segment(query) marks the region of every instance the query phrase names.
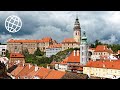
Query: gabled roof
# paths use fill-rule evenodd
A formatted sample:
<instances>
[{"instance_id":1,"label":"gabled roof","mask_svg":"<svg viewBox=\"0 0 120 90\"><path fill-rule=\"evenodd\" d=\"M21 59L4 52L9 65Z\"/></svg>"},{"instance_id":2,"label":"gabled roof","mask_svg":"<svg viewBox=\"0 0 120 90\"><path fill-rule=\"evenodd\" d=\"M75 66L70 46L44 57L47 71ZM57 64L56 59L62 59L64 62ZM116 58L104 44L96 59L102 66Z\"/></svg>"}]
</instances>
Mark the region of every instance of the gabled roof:
<instances>
[{"instance_id":1,"label":"gabled roof","mask_svg":"<svg viewBox=\"0 0 120 90\"><path fill-rule=\"evenodd\" d=\"M78 43L73 39L75 38L66 38L61 42L64 43Z\"/></svg>"},{"instance_id":2,"label":"gabled roof","mask_svg":"<svg viewBox=\"0 0 120 90\"><path fill-rule=\"evenodd\" d=\"M68 61L68 57L66 58L61 62L59 63L62 64L66 65Z\"/></svg>"},{"instance_id":3,"label":"gabled roof","mask_svg":"<svg viewBox=\"0 0 120 90\"><path fill-rule=\"evenodd\" d=\"M17 40L11 39L6 42L11 43L34 43L47 42L52 42L52 38L50 37L45 37L39 40L32 40L28 39L22 40Z\"/></svg>"},{"instance_id":4,"label":"gabled roof","mask_svg":"<svg viewBox=\"0 0 120 90\"><path fill-rule=\"evenodd\" d=\"M68 57L68 61L66 62L73 62L80 63L80 53L78 56L76 51L75 56L74 55L74 50Z\"/></svg>"},{"instance_id":5,"label":"gabled roof","mask_svg":"<svg viewBox=\"0 0 120 90\"><path fill-rule=\"evenodd\" d=\"M89 61L86 66L87 67L93 67L98 68L102 68L115 69L120 69L120 60L110 60L112 61L108 60L100 60L98 61Z\"/></svg>"},{"instance_id":6,"label":"gabled roof","mask_svg":"<svg viewBox=\"0 0 120 90\"><path fill-rule=\"evenodd\" d=\"M43 79L53 70L45 68L41 68L35 76L39 76L38 77Z\"/></svg>"},{"instance_id":7,"label":"gabled roof","mask_svg":"<svg viewBox=\"0 0 120 90\"><path fill-rule=\"evenodd\" d=\"M15 76L25 67L21 65L18 65L16 69L15 69L10 73L14 76Z\"/></svg>"},{"instance_id":8,"label":"gabled roof","mask_svg":"<svg viewBox=\"0 0 120 90\"><path fill-rule=\"evenodd\" d=\"M112 50L107 48L107 45L97 45L96 49L95 47L95 52L104 52L113 53L113 51Z\"/></svg>"},{"instance_id":9,"label":"gabled roof","mask_svg":"<svg viewBox=\"0 0 120 90\"><path fill-rule=\"evenodd\" d=\"M10 58L24 58L24 55L23 55L19 53L11 53L10 56Z\"/></svg>"},{"instance_id":10,"label":"gabled roof","mask_svg":"<svg viewBox=\"0 0 120 90\"><path fill-rule=\"evenodd\" d=\"M53 70L47 75L48 76L44 79L60 79L64 76L66 72Z\"/></svg>"},{"instance_id":11,"label":"gabled roof","mask_svg":"<svg viewBox=\"0 0 120 90\"><path fill-rule=\"evenodd\" d=\"M30 72L30 71L33 70L33 66L31 68L29 68L29 64L26 64L23 69L16 76L16 78L20 77L23 78L23 76L25 76L27 72ZM32 69L30 70L30 69Z\"/></svg>"}]
</instances>

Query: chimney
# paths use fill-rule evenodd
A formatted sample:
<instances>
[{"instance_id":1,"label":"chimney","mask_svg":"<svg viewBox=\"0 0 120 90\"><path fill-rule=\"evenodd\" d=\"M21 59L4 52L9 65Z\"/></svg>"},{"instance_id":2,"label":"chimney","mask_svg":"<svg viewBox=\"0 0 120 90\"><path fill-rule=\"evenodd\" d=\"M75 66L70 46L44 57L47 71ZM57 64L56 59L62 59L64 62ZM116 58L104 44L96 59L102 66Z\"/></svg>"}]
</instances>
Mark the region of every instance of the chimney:
<instances>
[{"instance_id":1,"label":"chimney","mask_svg":"<svg viewBox=\"0 0 120 90\"><path fill-rule=\"evenodd\" d=\"M79 56L79 50L77 50L77 56Z\"/></svg>"},{"instance_id":2,"label":"chimney","mask_svg":"<svg viewBox=\"0 0 120 90\"><path fill-rule=\"evenodd\" d=\"M76 52L74 49L74 57Z\"/></svg>"},{"instance_id":3,"label":"chimney","mask_svg":"<svg viewBox=\"0 0 120 90\"><path fill-rule=\"evenodd\" d=\"M29 68L30 70L31 66L29 63Z\"/></svg>"},{"instance_id":4,"label":"chimney","mask_svg":"<svg viewBox=\"0 0 120 90\"><path fill-rule=\"evenodd\" d=\"M105 47L104 45L104 49L105 51Z\"/></svg>"},{"instance_id":5,"label":"chimney","mask_svg":"<svg viewBox=\"0 0 120 90\"><path fill-rule=\"evenodd\" d=\"M104 67L105 67L104 63L103 66Z\"/></svg>"},{"instance_id":6,"label":"chimney","mask_svg":"<svg viewBox=\"0 0 120 90\"><path fill-rule=\"evenodd\" d=\"M23 65L24 67L24 62Z\"/></svg>"},{"instance_id":7,"label":"chimney","mask_svg":"<svg viewBox=\"0 0 120 90\"><path fill-rule=\"evenodd\" d=\"M39 68L36 63L35 65L35 70L36 72Z\"/></svg>"}]
</instances>

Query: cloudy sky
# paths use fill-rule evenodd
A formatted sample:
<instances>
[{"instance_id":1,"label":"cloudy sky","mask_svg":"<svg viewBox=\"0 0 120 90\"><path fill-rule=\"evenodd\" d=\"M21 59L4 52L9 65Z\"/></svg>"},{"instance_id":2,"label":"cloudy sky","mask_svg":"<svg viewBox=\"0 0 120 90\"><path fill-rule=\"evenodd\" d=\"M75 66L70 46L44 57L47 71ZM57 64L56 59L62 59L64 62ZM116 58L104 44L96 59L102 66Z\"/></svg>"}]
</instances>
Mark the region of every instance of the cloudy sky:
<instances>
[{"instance_id":1,"label":"cloudy sky","mask_svg":"<svg viewBox=\"0 0 120 90\"><path fill-rule=\"evenodd\" d=\"M87 36L90 43L96 41L94 40L98 39L105 43L120 43L120 12L118 11L0 11L0 41L4 43L9 39L11 38L22 39L40 39L47 36L51 37L59 42L60 42L65 38L69 38L73 37L73 31L74 23L76 18L76 14L77 14L80 22L81 27L81 31L86 31ZM8 32L5 28L5 19L11 15L16 15L20 17L22 21L23 24L21 29L20 31L16 33L12 33Z\"/></svg>"}]
</instances>

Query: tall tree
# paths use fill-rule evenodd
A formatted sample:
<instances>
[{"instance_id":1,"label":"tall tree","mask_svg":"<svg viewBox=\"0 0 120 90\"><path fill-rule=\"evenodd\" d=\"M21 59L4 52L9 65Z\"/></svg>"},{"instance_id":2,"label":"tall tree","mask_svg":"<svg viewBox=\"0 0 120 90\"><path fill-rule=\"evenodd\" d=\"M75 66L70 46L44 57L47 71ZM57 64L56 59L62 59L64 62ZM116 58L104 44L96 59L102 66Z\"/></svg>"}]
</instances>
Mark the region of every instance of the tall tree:
<instances>
[{"instance_id":1,"label":"tall tree","mask_svg":"<svg viewBox=\"0 0 120 90\"><path fill-rule=\"evenodd\" d=\"M22 53L25 57L29 56L29 52L27 48L26 49L22 51Z\"/></svg>"},{"instance_id":2,"label":"tall tree","mask_svg":"<svg viewBox=\"0 0 120 90\"><path fill-rule=\"evenodd\" d=\"M44 53L40 51L40 49L38 47L37 49L34 53L34 55L39 56L43 56Z\"/></svg>"},{"instance_id":3,"label":"tall tree","mask_svg":"<svg viewBox=\"0 0 120 90\"><path fill-rule=\"evenodd\" d=\"M10 54L8 50L6 50L5 56L8 58L10 58Z\"/></svg>"},{"instance_id":4,"label":"tall tree","mask_svg":"<svg viewBox=\"0 0 120 90\"><path fill-rule=\"evenodd\" d=\"M102 43L98 40L96 40L95 43L95 47L98 45L102 45Z\"/></svg>"}]
</instances>

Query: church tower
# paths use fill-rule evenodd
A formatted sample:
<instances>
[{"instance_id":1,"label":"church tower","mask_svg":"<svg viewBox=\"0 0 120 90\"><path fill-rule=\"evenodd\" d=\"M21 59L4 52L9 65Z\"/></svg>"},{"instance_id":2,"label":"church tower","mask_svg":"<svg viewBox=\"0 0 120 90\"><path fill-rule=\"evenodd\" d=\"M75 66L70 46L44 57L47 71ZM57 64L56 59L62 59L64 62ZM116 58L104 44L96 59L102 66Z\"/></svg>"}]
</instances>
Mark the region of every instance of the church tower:
<instances>
[{"instance_id":1,"label":"church tower","mask_svg":"<svg viewBox=\"0 0 120 90\"><path fill-rule=\"evenodd\" d=\"M83 35L81 39L80 50L80 64L82 65L86 65L86 63L87 63L89 59L88 58L88 51L89 45L88 47L87 39L85 31L84 30Z\"/></svg>"},{"instance_id":2,"label":"church tower","mask_svg":"<svg viewBox=\"0 0 120 90\"><path fill-rule=\"evenodd\" d=\"M76 18L73 30L74 30L73 35L74 38L76 42L80 42L81 38L81 29L78 17L76 17Z\"/></svg>"}]
</instances>

